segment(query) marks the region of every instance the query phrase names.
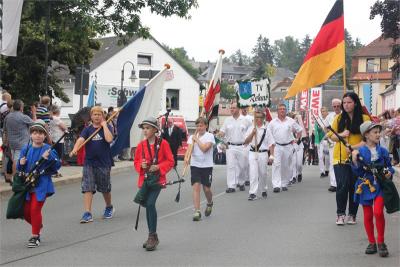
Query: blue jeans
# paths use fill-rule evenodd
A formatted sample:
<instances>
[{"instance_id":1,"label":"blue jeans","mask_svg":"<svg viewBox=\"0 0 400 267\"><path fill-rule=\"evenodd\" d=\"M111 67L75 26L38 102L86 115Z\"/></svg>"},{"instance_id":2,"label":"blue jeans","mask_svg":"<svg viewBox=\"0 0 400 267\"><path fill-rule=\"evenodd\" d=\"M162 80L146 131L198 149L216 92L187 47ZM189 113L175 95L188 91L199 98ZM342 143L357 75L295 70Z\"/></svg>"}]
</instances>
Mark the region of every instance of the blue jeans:
<instances>
[{"instance_id":1,"label":"blue jeans","mask_svg":"<svg viewBox=\"0 0 400 267\"><path fill-rule=\"evenodd\" d=\"M337 211L337 215L346 215L347 200L349 204L349 210L348 215L356 216L358 209L358 204L354 203L354 198L355 184L357 177L353 173L350 164L337 164L333 166L336 180L337 184L336 195Z\"/></svg>"},{"instance_id":2,"label":"blue jeans","mask_svg":"<svg viewBox=\"0 0 400 267\"><path fill-rule=\"evenodd\" d=\"M150 233L155 233L157 228L157 213L155 205L157 199L161 190L161 188L157 188L159 189L151 189L147 192L146 207L146 216L149 232Z\"/></svg>"}]
</instances>

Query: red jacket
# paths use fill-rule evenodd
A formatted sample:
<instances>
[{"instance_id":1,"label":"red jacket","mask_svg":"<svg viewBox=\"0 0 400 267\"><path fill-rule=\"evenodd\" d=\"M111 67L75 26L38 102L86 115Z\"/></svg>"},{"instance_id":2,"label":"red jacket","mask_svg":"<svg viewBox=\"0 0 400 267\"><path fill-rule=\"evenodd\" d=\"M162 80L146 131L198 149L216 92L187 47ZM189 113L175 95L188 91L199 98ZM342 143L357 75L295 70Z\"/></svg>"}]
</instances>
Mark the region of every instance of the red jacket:
<instances>
[{"instance_id":1,"label":"red jacket","mask_svg":"<svg viewBox=\"0 0 400 267\"><path fill-rule=\"evenodd\" d=\"M166 175L174 166L174 159L168 143L166 140L162 139L158 154L158 164L159 168L160 176L159 182L161 186L165 186L166 182ZM142 151L144 147L144 153L147 164L150 166L150 155L147 146L147 140L142 140L138 145L135 152L134 165L135 169L139 174L138 185L139 189L142 186L144 179L145 170L141 168L142 158ZM154 159L154 144L150 144L151 153Z\"/></svg>"}]
</instances>

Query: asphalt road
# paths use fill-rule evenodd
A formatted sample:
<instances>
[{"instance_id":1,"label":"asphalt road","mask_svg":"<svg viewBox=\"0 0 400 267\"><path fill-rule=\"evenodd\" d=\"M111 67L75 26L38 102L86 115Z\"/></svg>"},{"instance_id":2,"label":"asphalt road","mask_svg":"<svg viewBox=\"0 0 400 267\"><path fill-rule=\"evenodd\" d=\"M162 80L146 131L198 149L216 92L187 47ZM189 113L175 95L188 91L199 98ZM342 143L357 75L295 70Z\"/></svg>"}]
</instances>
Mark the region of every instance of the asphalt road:
<instances>
[{"instance_id":1,"label":"asphalt road","mask_svg":"<svg viewBox=\"0 0 400 267\"><path fill-rule=\"evenodd\" d=\"M117 266L365 266L400 266L400 213L386 216L386 241L390 254L389 258L381 258L377 255L365 255L364 251L368 243L362 221L362 211L360 207L357 225L335 226L335 195L327 191L329 184L328 178L320 179L316 166L305 167L303 182L290 187L288 192L274 193L269 190L267 199L259 199L252 202L247 200L248 192L225 193L225 166L215 166L212 190L215 196L213 214L199 222L192 222L191 186L189 180L183 184L180 203L174 202L178 186L170 186L160 194L157 205L159 219L158 228L160 243L156 251L148 252L141 247L142 243L147 237L147 226L143 209L138 231L133 230L138 206L131 201L136 193L136 175L132 170L112 176L113 203L116 209L115 217L110 220L100 219L105 205L100 193L95 195L93 208L94 222L82 225L79 221L82 214L82 199L79 182L58 187L55 195L48 199L44 207L44 227L41 246L30 250L25 246L30 236L30 226L21 220L5 220L6 198L1 201L0 227L1 239L0 247L1 265L24 266L96 266L100 265ZM176 173L170 172L169 179L176 180Z\"/></svg>"}]
</instances>

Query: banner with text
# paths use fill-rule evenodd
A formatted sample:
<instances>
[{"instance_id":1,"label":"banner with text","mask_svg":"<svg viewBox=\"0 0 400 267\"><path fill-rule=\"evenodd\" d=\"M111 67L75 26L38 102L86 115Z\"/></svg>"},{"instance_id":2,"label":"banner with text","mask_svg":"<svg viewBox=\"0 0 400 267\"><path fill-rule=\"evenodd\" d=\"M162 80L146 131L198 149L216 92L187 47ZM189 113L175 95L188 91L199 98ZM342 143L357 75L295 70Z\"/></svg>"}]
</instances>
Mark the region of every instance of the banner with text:
<instances>
[{"instance_id":1,"label":"banner with text","mask_svg":"<svg viewBox=\"0 0 400 267\"><path fill-rule=\"evenodd\" d=\"M305 129L308 129L309 125L308 124L308 118L309 100L309 90L305 90L300 93L300 99L299 108L300 112L302 115L303 122Z\"/></svg>"},{"instance_id":2,"label":"banner with text","mask_svg":"<svg viewBox=\"0 0 400 267\"><path fill-rule=\"evenodd\" d=\"M97 103L104 107L111 107L109 106L117 107L117 101L118 97L121 93L121 88L113 85L105 85L97 84ZM122 93L124 93L127 99L128 102L132 96L135 95L139 88L129 87L124 87Z\"/></svg>"},{"instance_id":3,"label":"banner with text","mask_svg":"<svg viewBox=\"0 0 400 267\"><path fill-rule=\"evenodd\" d=\"M237 93L239 97L239 102L240 106L270 106L270 98L269 81L270 80L266 79L258 81L252 81L236 83L235 88Z\"/></svg>"},{"instance_id":4,"label":"banner with text","mask_svg":"<svg viewBox=\"0 0 400 267\"><path fill-rule=\"evenodd\" d=\"M315 122L313 117L317 117L317 119L320 115L320 110L322 106L322 92L321 87L315 87L317 88L312 88L310 91L310 116L309 120L310 122L310 126L309 130L310 132L313 131ZM311 115L313 114L314 116Z\"/></svg>"}]
</instances>

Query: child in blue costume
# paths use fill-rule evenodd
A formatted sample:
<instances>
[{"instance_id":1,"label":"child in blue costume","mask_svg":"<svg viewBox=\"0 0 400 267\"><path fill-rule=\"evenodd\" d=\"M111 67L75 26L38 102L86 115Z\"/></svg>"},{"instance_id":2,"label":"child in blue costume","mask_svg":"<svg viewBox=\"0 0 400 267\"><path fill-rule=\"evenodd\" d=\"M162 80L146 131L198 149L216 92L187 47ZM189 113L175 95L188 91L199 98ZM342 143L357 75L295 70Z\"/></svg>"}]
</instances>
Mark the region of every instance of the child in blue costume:
<instances>
[{"instance_id":1,"label":"child in blue costume","mask_svg":"<svg viewBox=\"0 0 400 267\"><path fill-rule=\"evenodd\" d=\"M32 143L27 145L22 148L19 160L17 166L17 171L24 171L27 173L32 169L36 162L40 160L43 157L45 159L44 163L40 165L38 171L45 171L38 178L34 187L30 190L26 196L26 201L24 207L24 219L32 226L32 236L29 240L27 245L30 249L39 246L40 242L40 231L43 226L42 221L42 213L41 211L47 197L53 195L55 191L51 176L52 175L57 173L61 165L56 151L51 149L50 145L44 143L44 141L48 135L44 121L38 120L30 126L30 132Z\"/></svg>"},{"instance_id":2,"label":"child in blue costume","mask_svg":"<svg viewBox=\"0 0 400 267\"><path fill-rule=\"evenodd\" d=\"M364 146L360 147L358 151L354 150L352 155L353 161L352 170L358 177L355 184L354 202L362 205L364 216L364 226L368 237L369 243L365 252L367 254L373 254L379 252L380 257L385 257L389 254L385 243L384 242L385 221L384 214L384 201L381 187L371 171L366 170L364 165L369 165L372 163L388 168L388 172L384 175L387 180L393 175L394 171L391 165L388 151L379 145L381 126L370 121L367 121L360 125L360 131L366 143ZM377 247L374 232L374 228L373 217L375 217L377 231L378 237L377 235L378 249ZM358 159L362 159L362 163L358 160Z\"/></svg>"}]
</instances>

